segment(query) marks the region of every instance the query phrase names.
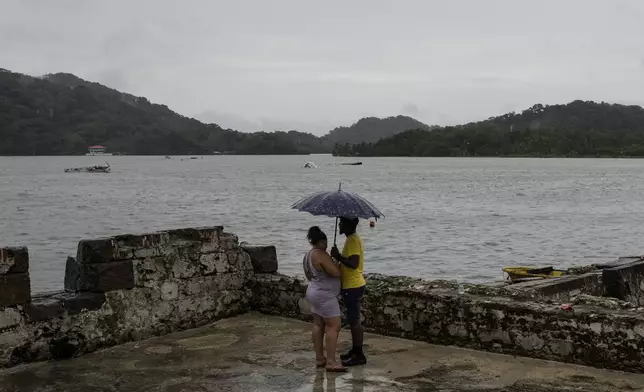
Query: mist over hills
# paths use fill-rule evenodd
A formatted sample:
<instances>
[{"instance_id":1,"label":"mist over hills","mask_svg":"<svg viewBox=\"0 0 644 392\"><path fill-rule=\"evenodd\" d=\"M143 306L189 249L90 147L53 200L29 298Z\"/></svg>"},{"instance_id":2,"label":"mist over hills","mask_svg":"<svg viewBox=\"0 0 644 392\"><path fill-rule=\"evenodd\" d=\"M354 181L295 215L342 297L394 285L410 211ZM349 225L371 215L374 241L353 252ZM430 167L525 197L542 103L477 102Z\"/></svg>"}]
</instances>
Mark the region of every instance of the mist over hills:
<instances>
[{"instance_id":1,"label":"mist over hills","mask_svg":"<svg viewBox=\"0 0 644 392\"><path fill-rule=\"evenodd\" d=\"M331 152L335 143L351 143L357 140L371 141L403 131L412 125L424 126L415 120L400 116L380 120L374 118L362 119L350 127L336 128L326 136L320 137L294 130L273 132L241 132L231 129L225 129L214 123L205 124L195 119L178 114L164 105L152 103L146 98L120 92L100 84L84 80L68 73L58 73L35 77L3 70L0 74L0 136L4 142L0 146L0 155L53 155L84 154L90 145L100 144L106 146L109 151L127 154L209 154L216 151L239 154L302 154Z\"/></svg>"},{"instance_id":2,"label":"mist over hills","mask_svg":"<svg viewBox=\"0 0 644 392\"><path fill-rule=\"evenodd\" d=\"M108 151L126 154L155 155L228 153L233 154L287 154L332 153L350 156L644 156L644 110L641 106L600 103L579 100L559 105L535 105L519 113L513 112L464 125L443 127L429 126L413 118L401 115L383 118L369 117L360 119L350 126L337 127L320 137L297 130L242 132L181 115L160 104L89 81L68 73L58 73L34 77L1 69L0 77L0 155L68 155L85 154L88 146L99 144L106 146Z\"/></svg>"}]
</instances>

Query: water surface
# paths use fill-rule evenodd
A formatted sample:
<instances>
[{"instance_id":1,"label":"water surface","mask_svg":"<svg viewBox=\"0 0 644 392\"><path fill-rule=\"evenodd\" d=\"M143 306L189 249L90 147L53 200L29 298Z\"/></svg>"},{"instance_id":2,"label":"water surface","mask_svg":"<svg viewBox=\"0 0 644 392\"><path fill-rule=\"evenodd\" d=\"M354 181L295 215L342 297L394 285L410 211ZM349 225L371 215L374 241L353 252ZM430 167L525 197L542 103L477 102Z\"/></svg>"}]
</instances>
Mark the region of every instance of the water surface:
<instances>
[{"instance_id":1,"label":"water surface","mask_svg":"<svg viewBox=\"0 0 644 392\"><path fill-rule=\"evenodd\" d=\"M644 253L641 243L644 232L644 160L611 159L377 158L362 159L364 166L341 166L348 159L325 156L206 156L202 159L120 156L107 158L113 169L111 174L63 173L64 168L104 163L104 157L0 157L0 244L29 246L33 291L61 289L66 256L75 253L78 239L183 227L221 224L247 242L276 244L282 273L300 274L301 257L308 247L305 238L307 227L317 223L332 237L334 220L311 216L288 209L294 201L314 191L335 189L341 180L345 189L361 194L378 206L387 217L371 230L365 222L359 227L366 246L366 270L372 272L475 281L502 279L502 266L531 264L563 267L595 261L591 257L612 257ZM318 169L303 169L303 164L310 159L317 163Z\"/></svg>"}]
</instances>

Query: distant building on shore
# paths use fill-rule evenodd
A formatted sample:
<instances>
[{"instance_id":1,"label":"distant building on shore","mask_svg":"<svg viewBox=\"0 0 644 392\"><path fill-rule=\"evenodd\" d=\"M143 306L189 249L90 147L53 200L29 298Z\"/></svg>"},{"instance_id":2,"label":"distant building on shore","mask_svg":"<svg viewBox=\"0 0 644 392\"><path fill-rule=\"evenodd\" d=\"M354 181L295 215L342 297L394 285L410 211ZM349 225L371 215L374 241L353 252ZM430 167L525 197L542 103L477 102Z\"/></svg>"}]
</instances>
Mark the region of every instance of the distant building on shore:
<instances>
[{"instance_id":1,"label":"distant building on shore","mask_svg":"<svg viewBox=\"0 0 644 392\"><path fill-rule=\"evenodd\" d=\"M99 145L94 145L96 146L92 146L88 147L88 153L85 154L88 156L110 156L113 154L111 153L107 153L106 151L106 147Z\"/></svg>"}]
</instances>

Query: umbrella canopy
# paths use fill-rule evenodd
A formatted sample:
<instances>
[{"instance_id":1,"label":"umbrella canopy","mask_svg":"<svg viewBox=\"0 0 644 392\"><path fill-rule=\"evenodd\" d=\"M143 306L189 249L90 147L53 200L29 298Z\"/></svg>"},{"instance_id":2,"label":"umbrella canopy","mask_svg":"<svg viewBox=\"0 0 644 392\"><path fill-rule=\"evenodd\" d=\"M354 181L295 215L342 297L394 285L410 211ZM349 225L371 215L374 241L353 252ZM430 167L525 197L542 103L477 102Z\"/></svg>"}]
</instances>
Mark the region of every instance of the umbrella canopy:
<instances>
[{"instance_id":1,"label":"umbrella canopy","mask_svg":"<svg viewBox=\"0 0 644 392\"><path fill-rule=\"evenodd\" d=\"M361 218L365 219L374 218L378 219L384 216L373 204L358 195L340 190L329 192L321 192L315 193L302 199L293 205L292 208L303 212L307 212L316 216L325 216L335 218L341 217L354 218Z\"/></svg>"},{"instance_id":2,"label":"umbrella canopy","mask_svg":"<svg viewBox=\"0 0 644 392\"><path fill-rule=\"evenodd\" d=\"M374 218L378 219L384 216L372 203L355 194L342 191L340 185L338 191L328 192L318 192L302 199L293 205L292 208L303 212L307 212L316 216L324 216L336 218L334 234L334 244L336 243L338 218L342 217L351 218L361 218L365 219Z\"/></svg>"}]
</instances>

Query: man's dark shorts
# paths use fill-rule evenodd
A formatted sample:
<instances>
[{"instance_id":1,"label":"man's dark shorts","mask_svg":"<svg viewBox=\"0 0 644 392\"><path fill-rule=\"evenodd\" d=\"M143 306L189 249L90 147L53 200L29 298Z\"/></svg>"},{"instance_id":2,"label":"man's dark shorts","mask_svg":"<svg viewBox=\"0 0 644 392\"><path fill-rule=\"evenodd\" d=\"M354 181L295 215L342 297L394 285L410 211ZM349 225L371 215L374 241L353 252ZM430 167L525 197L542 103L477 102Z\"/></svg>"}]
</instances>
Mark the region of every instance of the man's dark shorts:
<instances>
[{"instance_id":1,"label":"man's dark shorts","mask_svg":"<svg viewBox=\"0 0 644 392\"><path fill-rule=\"evenodd\" d=\"M355 324L360 320L361 312L361 301L365 291L365 286L355 288L343 289L342 288L341 292L344 302L346 308L346 312L347 322L351 325Z\"/></svg>"}]
</instances>

